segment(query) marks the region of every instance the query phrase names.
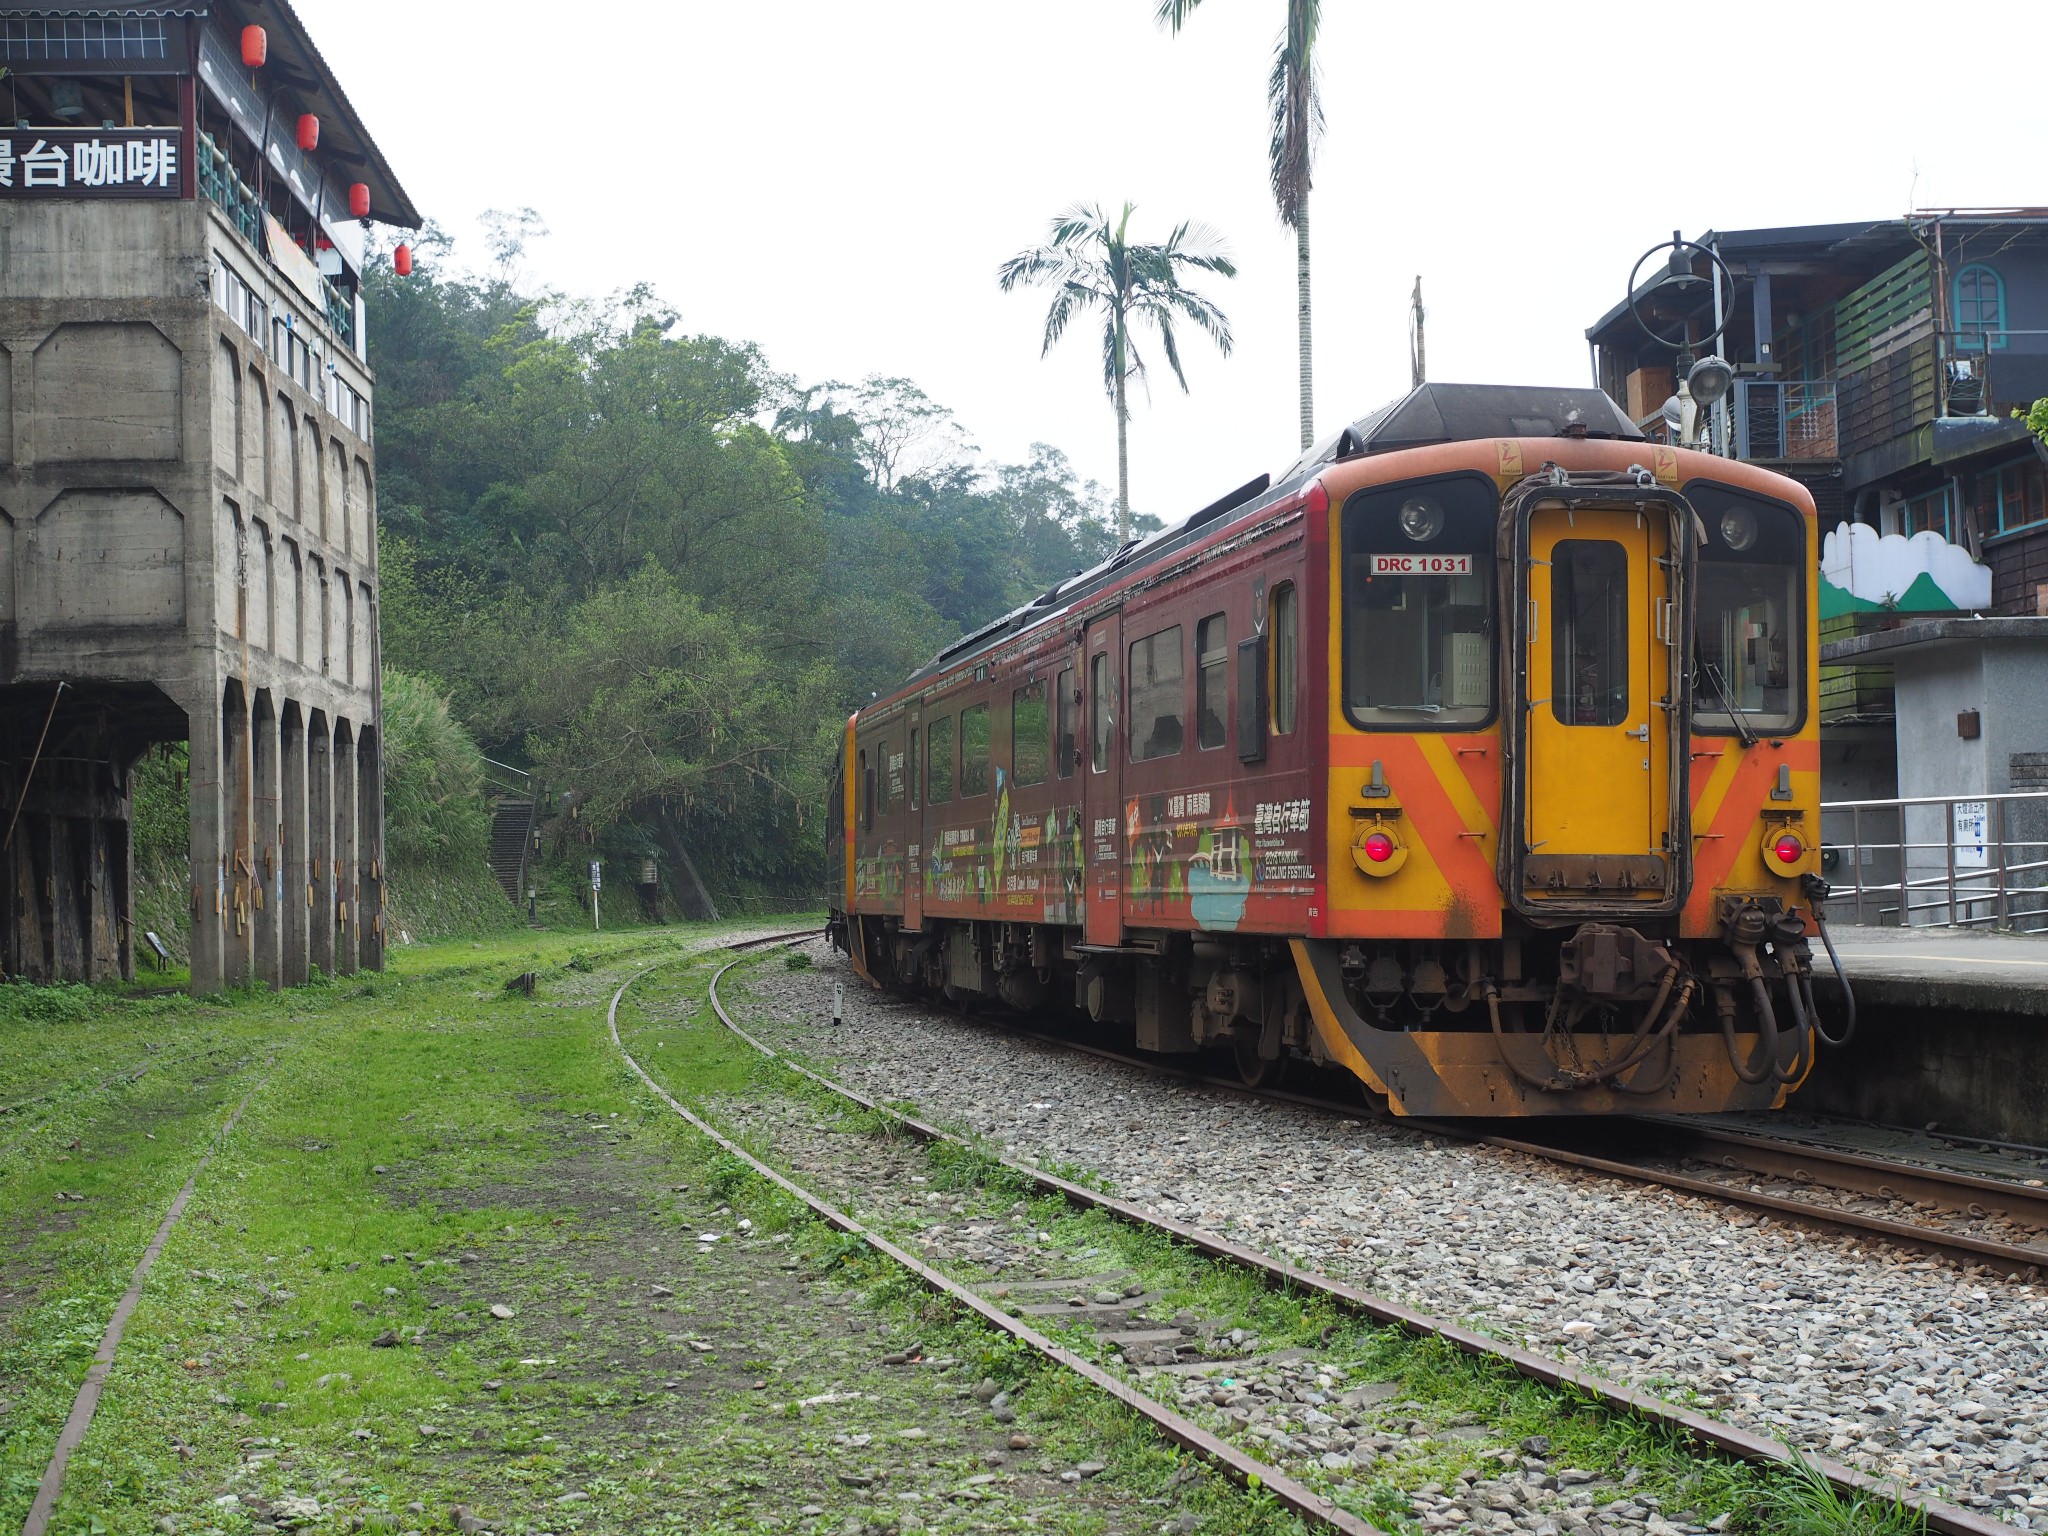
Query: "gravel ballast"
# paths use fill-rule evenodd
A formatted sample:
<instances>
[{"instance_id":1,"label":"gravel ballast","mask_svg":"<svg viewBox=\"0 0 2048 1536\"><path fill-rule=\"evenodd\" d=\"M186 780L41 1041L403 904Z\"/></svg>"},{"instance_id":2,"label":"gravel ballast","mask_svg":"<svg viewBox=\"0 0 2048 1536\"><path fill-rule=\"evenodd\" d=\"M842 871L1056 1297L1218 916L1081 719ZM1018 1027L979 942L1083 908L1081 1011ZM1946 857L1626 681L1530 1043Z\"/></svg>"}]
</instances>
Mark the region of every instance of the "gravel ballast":
<instances>
[{"instance_id":1,"label":"gravel ballast","mask_svg":"<svg viewBox=\"0 0 2048 1536\"><path fill-rule=\"evenodd\" d=\"M1717 1416L2002 1518L2021 1530L2048 1531L2048 1289L1890 1248L1812 1233L1703 1199L1581 1173L1518 1153L1440 1141L1400 1128L1160 1080L1123 1065L1024 1041L942 1011L877 996L819 941L807 971L766 964L726 994L745 1001L739 1017L774 1043L829 1062L850 1086L919 1107L1023 1160L1091 1169L1133 1201L1612 1377L1697 1403ZM843 1024L830 1026L835 981L843 986Z\"/></svg>"}]
</instances>

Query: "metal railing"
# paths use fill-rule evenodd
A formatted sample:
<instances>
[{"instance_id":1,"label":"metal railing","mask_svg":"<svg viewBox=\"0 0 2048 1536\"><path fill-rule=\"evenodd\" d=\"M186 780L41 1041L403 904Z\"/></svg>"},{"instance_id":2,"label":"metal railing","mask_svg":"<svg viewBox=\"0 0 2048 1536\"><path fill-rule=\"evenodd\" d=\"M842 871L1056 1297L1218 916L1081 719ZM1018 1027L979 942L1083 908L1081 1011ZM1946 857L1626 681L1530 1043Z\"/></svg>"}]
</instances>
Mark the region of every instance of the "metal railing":
<instances>
[{"instance_id":1,"label":"metal railing","mask_svg":"<svg viewBox=\"0 0 2048 1536\"><path fill-rule=\"evenodd\" d=\"M1830 459L1838 455L1836 388L1835 380L1781 380L1761 378L1737 378L1733 408L1737 458L1744 460Z\"/></svg>"},{"instance_id":2,"label":"metal railing","mask_svg":"<svg viewBox=\"0 0 2048 1536\"><path fill-rule=\"evenodd\" d=\"M1827 913L1831 920L1869 926L1958 926L2048 934L2048 790L1997 794L1828 802L1822 805L1822 874L1834 886Z\"/></svg>"},{"instance_id":3,"label":"metal railing","mask_svg":"<svg viewBox=\"0 0 2048 1536\"><path fill-rule=\"evenodd\" d=\"M529 771L483 756L484 780L487 788L499 790L516 795L531 796L535 794L538 782L536 776Z\"/></svg>"}]
</instances>

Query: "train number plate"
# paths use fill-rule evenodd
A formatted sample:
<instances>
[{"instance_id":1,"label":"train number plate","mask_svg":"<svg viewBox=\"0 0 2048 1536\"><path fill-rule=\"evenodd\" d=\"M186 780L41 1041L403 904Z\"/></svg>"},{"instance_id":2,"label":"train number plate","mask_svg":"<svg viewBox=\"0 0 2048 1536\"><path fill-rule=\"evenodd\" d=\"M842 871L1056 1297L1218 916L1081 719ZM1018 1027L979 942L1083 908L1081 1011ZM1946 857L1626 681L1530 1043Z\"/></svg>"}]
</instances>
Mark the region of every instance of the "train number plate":
<instances>
[{"instance_id":1,"label":"train number plate","mask_svg":"<svg viewBox=\"0 0 2048 1536\"><path fill-rule=\"evenodd\" d=\"M1374 577L1411 575L1434 576L1460 576L1472 574L1473 560L1470 554L1376 554L1371 557L1371 573Z\"/></svg>"}]
</instances>

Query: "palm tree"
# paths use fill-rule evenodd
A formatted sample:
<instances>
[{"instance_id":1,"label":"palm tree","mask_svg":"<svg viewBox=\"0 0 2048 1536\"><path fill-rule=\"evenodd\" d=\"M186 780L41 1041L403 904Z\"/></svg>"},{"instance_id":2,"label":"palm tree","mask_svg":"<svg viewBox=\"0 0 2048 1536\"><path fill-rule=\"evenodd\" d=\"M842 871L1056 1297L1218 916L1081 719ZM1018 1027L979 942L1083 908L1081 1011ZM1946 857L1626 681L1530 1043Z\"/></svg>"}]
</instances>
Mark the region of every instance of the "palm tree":
<instances>
[{"instance_id":1,"label":"palm tree","mask_svg":"<svg viewBox=\"0 0 2048 1536\"><path fill-rule=\"evenodd\" d=\"M1127 201L1114 222L1100 205L1078 205L1052 220L1049 240L1004 262L997 277L1005 293L1020 285L1050 287L1055 291L1046 319L1041 357L1047 355L1076 314L1100 309L1104 314L1103 353L1104 385L1115 407L1118 438L1118 528L1120 545L1130 538L1128 475L1128 384L1145 379L1147 369L1137 350L1132 330L1142 321L1156 326L1165 359L1184 392L1188 390L1174 329L1175 318L1184 318L1208 335L1226 357L1232 348L1229 320L1215 303L1181 284L1181 273L1190 268L1234 277L1236 269L1219 237L1204 226L1181 222L1162 243L1132 243L1127 230L1135 207Z\"/></svg>"},{"instance_id":2,"label":"palm tree","mask_svg":"<svg viewBox=\"0 0 2048 1536\"><path fill-rule=\"evenodd\" d=\"M1296 234L1301 446L1307 448L1313 443L1312 340L1310 282L1309 199L1313 149L1325 126L1314 51L1320 23L1321 0L1287 0L1286 26L1278 44L1267 90L1271 119L1269 157L1272 191L1280 220ZM1156 19L1176 33L1202 0L1158 0Z\"/></svg>"}]
</instances>

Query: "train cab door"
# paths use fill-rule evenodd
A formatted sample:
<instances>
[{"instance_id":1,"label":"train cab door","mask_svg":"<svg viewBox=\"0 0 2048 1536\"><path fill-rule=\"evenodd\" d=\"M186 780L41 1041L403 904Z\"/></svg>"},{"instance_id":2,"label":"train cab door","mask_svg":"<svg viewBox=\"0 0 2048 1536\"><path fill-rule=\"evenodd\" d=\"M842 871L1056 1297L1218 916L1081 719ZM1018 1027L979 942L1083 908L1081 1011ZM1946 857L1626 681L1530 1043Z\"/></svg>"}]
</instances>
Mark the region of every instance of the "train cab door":
<instances>
[{"instance_id":1,"label":"train cab door","mask_svg":"<svg viewBox=\"0 0 2048 1536\"><path fill-rule=\"evenodd\" d=\"M1119 946L1123 943L1124 858L1126 846L1121 768L1126 754L1120 749L1122 711L1119 682L1122 670L1121 615L1119 610L1096 618L1087 628L1084 651L1085 736L1083 809L1086 826L1086 851L1084 939L1090 945Z\"/></svg>"},{"instance_id":2,"label":"train cab door","mask_svg":"<svg viewBox=\"0 0 2048 1536\"><path fill-rule=\"evenodd\" d=\"M924 777L924 738L921 701L913 701L906 709L906 775L908 798L903 891L903 927L907 932L921 931L925 853L928 835Z\"/></svg>"},{"instance_id":3,"label":"train cab door","mask_svg":"<svg viewBox=\"0 0 2048 1536\"><path fill-rule=\"evenodd\" d=\"M1523 910L1675 911L1689 875L1689 819L1684 797L1683 573L1689 548L1673 558L1674 530L1690 532L1692 517L1681 501L1583 505L1554 496L1538 501L1529 515L1523 613L1523 748L1520 758L1523 845L1518 892Z\"/></svg>"}]
</instances>

